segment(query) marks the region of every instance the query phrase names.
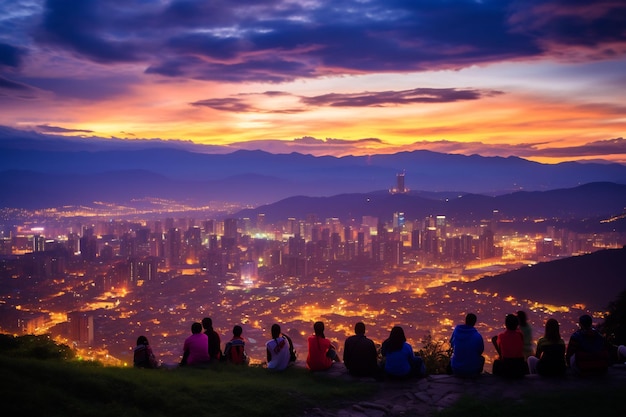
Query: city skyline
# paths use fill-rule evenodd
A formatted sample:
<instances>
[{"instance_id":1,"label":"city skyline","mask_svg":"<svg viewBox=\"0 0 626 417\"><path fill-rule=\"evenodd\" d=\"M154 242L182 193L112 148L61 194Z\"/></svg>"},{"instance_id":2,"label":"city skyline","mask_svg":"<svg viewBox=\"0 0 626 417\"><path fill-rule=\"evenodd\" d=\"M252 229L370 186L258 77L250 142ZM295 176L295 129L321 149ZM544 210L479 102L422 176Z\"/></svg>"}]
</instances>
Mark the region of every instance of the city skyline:
<instances>
[{"instance_id":1,"label":"city skyline","mask_svg":"<svg viewBox=\"0 0 626 417\"><path fill-rule=\"evenodd\" d=\"M54 1L2 2L0 14L0 125L40 133L46 138L64 134L89 138L162 139L204 144L218 154L241 149L260 149L276 153L300 152L318 155L361 155L423 149L449 153L513 156L549 163L571 160L604 160L626 163L623 92L626 82L622 71L626 65L623 3L609 0L573 3L558 0L516 1L385 2L381 1L327 2L323 1L219 2L160 1L112 2L64 2Z\"/></svg>"}]
</instances>

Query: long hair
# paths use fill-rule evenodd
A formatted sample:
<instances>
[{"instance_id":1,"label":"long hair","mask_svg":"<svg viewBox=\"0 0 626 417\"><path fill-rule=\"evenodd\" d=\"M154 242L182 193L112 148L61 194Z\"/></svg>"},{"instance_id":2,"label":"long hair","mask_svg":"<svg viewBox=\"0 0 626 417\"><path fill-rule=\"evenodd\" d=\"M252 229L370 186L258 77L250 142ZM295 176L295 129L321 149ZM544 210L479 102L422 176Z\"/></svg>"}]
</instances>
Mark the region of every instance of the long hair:
<instances>
[{"instance_id":1,"label":"long hair","mask_svg":"<svg viewBox=\"0 0 626 417\"><path fill-rule=\"evenodd\" d=\"M519 322L519 326L521 327L525 327L527 324L527 316L525 312L520 310L520 311L517 312L517 317Z\"/></svg>"},{"instance_id":2,"label":"long hair","mask_svg":"<svg viewBox=\"0 0 626 417\"><path fill-rule=\"evenodd\" d=\"M401 350L406 340L405 334L402 327L398 326L394 326L390 331L390 335L388 339L388 347L390 352Z\"/></svg>"},{"instance_id":3,"label":"long hair","mask_svg":"<svg viewBox=\"0 0 626 417\"><path fill-rule=\"evenodd\" d=\"M545 332L544 337L548 340L552 342L557 342L561 340L560 331L560 327L558 321L552 318L547 321L545 327Z\"/></svg>"},{"instance_id":4,"label":"long hair","mask_svg":"<svg viewBox=\"0 0 626 417\"><path fill-rule=\"evenodd\" d=\"M281 334L281 330L280 325L276 324L273 324L271 327L271 334L273 339L277 339L280 335Z\"/></svg>"},{"instance_id":5,"label":"long hair","mask_svg":"<svg viewBox=\"0 0 626 417\"><path fill-rule=\"evenodd\" d=\"M315 335L320 337L325 338L324 331L324 326L323 322L319 321L314 323L314 331Z\"/></svg>"},{"instance_id":6,"label":"long hair","mask_svg":"<svg viewBox=\"0 0 626 417\"><path fill-rule=\"evenodd\" d=\"M144 345L149 345L147 337L142 335L143 336L139 336L136 343L137 346Z\"/></svg>"}]
</instances>

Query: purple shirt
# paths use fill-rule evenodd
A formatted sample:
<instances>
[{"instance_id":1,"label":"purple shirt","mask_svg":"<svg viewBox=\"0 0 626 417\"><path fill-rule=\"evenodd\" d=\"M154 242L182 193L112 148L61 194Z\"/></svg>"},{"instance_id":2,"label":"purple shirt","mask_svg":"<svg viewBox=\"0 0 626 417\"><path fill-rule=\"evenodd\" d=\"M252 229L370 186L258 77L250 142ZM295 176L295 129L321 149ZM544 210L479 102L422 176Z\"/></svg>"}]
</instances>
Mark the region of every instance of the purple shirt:
<instances>
[{"instance_id":1,"label":"purple shirt","mask_svg":"<svg viewBox=\"0 0 626 417\"><path fill-rule=\"evenodd\" d=\"M185 340L183 350L190 353L187 358L187 365L194 365L209 362L210 358L208 352L208 339L207 335L202 333L193 334Z\"/></svg>"}]
</instances>

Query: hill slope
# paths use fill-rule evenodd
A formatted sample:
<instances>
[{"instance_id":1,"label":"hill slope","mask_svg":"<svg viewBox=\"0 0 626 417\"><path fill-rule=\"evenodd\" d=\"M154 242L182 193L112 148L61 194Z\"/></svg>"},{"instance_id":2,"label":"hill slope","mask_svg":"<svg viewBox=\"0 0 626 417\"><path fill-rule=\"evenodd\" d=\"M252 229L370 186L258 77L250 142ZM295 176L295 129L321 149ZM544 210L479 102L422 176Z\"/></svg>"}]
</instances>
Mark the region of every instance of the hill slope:
<instances>
[{"instance_id":1,"label":"hill slope","mask_svg":"<svg viewBox=\"0 0 626 417\"><path fill-rule=\"evenodd\" d=\"M626 247L620 249L604 250L585 255L572 257L538 264L531 267L526 267L499 275L464 284L480 291L496 292L502 295L510 295L518 299L526 299L546 304L570 306L576 304L585 304L590 310L600 311L605 309L611 301L615 300L620 292L626 289Z\"/></svg>"}]
</instances>

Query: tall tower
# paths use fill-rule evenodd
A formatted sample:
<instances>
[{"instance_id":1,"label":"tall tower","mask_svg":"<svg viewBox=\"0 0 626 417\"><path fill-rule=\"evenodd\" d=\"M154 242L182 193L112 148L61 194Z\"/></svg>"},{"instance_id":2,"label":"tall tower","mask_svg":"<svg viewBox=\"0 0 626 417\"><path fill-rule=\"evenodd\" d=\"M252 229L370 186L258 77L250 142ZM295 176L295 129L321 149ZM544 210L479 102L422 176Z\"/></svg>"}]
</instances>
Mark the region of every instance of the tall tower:
<instances>
[{"instance_id":1,"label":"tall tower","mask_svg":"<svg viewBox=\"0 0 626 417\"><path fill-rule=\"evenodd\" d=\"M403 172L396 175L397 182L397 192L400 193L404 193L406 192L405 185L405 173Z\"/></svg>"},{"instance_id":2,"label":"tall tower","mask_svg":"<svg viewBox=\"0 0 626 417\"><path fill-rule=\"evenodd\" d=\"M389 192L392 194L404 194L410 191L406 188L405 183L405 172L403 171L402 173L398 173L396 176L396 185L395 187L390 189Z\"/></svg>"}]
</instances>

